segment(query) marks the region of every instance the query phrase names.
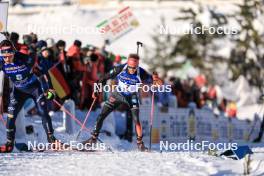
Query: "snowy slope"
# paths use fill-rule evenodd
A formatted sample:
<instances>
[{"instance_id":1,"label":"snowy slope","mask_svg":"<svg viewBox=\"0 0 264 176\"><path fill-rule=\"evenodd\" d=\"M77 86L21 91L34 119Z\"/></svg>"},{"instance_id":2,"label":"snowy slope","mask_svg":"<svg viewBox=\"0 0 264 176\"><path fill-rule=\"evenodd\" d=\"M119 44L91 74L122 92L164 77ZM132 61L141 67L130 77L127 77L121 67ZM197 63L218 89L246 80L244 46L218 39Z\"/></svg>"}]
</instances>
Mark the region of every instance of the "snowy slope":
<instances>
[{"instance_id":1,"label":"snowy slope","mask_svg":"<svg viewBox=\"0 0 264 176\"><path fill-rule=\"evenodd\" d=\"M21 175L33 176L40 175L85 175L89 176L96 175L101 176L106 175L113 176L158 175L190 175L194 174L198 176L207 175L219 174L223 173L228 174L243 174L240 170L242 165L241 161L226 161L226 160L208 156L198 153L187 154L183 153L149 153L127 152L118 152L113 154L109 153L51 153L47 154L42 153L36 154L9 154L0 158L0 174ZM228 168L221 166L221 162L226 162L233 166ZM222 167L223 170L219 171L217 170Z\"/></svg>"},{"instance_id":2,"label":"snowy slope","mask_svg":"<svg viewBox=\"0 0 264 176\"><path fill-rule=\"evenodd\" d=\"M96 175L101 176L133 176L137 175L142 176L178 176L176 175L182 176L195 175L199 176L210 175L243 175L243 160L234 160L216 157L201 153L188 153L178 152L162 153L154 152L150 153L130 152L101 153L66 152L58 152L56 153L23 153L1 154L0 161L0 175L25 175L29 176L44 175L62 175L66 176L75 175L83 175L92 176ZM257 153L252 156L252 175L262 175L264 172L264 164L263 162L264 154Z\"/></svg>"},{"instance_id":3,"label":"snowy slope","mask_svg":"<svg viewBox=\"0 0 264 176\"><path fill-rule=\"evenodd\" d=\"M201 152L185 152L181 151L173 152L169 152L163 151L162 153L156 150L150 153L137 152L135 142L131 144L120 139L112 133L112 137L101 135L103 140L114 149L114 153L108 152L99 152L95 153L81 152L56 152L32 153L20 153L16 150L10 154L0 154L0 175L12 175L16 176L25 175L29 176L44 175L63 175L68 176L72 175L103 176L133 176L137 175L141 176L164 176L162 175L181 176L196 175L200 176L209 175L239 175L243 174L243 166L244 160L234 160L227 158L216 157L208 155L207 151ZM254 153L252 157L251 167L252 175L262 175L264 172L264 165L263 161L264 155L264 146L260 144L255 146L250 144L253 148ZM44 132L41 126L40 118L36 116L32 117L26 117L25 124L34 124L35 136L27 136L25 140L37 140L37 142L46 142ZM75 139L76 133L69 135L63 132L56 131L55 134L58 138L65 142ZM53 124L56 129L62 126L62 117L60 112L53 114ZM5 140L5 127L0 123L0 140L2 144ZM110 116L104 128L112 132L113 128L112 118ZM87 127L93 126L97 111L92 113L89 119ZM86 112L76 112L82 122ZM83 131L81 139L86 139L90 135ZM154 148L160 147L155 144ZM77 131L80 127L76 125Z\"/></svg>"}]
</instances>

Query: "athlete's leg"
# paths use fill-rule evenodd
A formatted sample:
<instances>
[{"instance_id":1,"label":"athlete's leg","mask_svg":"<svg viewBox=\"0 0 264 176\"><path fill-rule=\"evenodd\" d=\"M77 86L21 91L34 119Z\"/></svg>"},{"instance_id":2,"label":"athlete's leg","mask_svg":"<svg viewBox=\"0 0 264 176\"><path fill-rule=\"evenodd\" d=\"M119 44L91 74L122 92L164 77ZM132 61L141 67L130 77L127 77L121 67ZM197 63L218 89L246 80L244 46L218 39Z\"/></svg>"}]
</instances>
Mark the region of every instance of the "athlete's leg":
<instances>
[{"instance_id":1,"label":"athlete's leg","mask_svg":"<svg viewBox=\"0 0 264 176\"><path fill-rule=\"evenodd\" d=\"M45 131L47 135L48 142L55 142L56 138L53 136L54 130L52 125L52 121L50 116L49 115L48 107L48 103L46 99L43 95L43 90L42 92L40 85L38 88L37 86L31 94L32 98L34 101L37 107L38 112L42 119L42 124Z\"/></svg>"},{"instance_id":2,"label":"athlete's leg","mask_svg":"<svg viewBox=\"0 0 264 176\"><path fill-rule=\"evenodd\" d=\"M23 106L25 101L29 96L26 94L20 91L14 87L10 95L8 110L7 121L6 125L7 137L7 141L12 142L14 142L15 137L15 133L16 129L15 122L18 114Z\"/></svg>"},{"instance_id":3,"label":"athlete's leg","mask_svg":"<svg viewBox=\"0 0 264 176\"><path fill-rule=\"evenodd\" d=\"M142 128L139 118L139 103L138 98L136 94L135 94L130 97L130 109L133 120L135 124L135 128L137 139L137 143L138 147L141 151L145 151L147 149L144 145L142 138Z\"/></svg>"},{"instance_id":4,"label":"athlete's leg","mask_svg":"<svg viewBox=\"0 0 264 176\"><path fill-rule=\"evenodd\" d=\"M100 114L99 115L96 122L95 127L92 133L91 134L91 138L85 141L83 141L83 144L89 144L96 143L98 137L104 121L107 116L120 105L120 103L126 99L119 94L115 92L113 92L111 96L109 98L105 103Z\"/></svg>"},{"instance_id":5,"label":"athlete's leg","mask_svg":"<svg viewBox=\"0 0 264 176\"><path fill-rule=\"evenodd\" d=\"M137 95L134 94L133 96L132 94L129 100L130 106L130 111L135 125L135 129L137 137L142 137L142 129L141 124L139 118L139 103Z\"/></svg>"},{"instance_id":6,"label":"athlete's leg","mask_svg":"<svg viewBox=\"0 0 264 176\"><path fill-rule=\"evenodd\" d=\"M105 103L100 114L99 115L96 122L95 128L93 134L94 132L94 135L98 136L99 133L102 127L104 121L107 116L120 105L121 101L119 96L115 93L113 93Z\"/></svg>"}]
</instances>

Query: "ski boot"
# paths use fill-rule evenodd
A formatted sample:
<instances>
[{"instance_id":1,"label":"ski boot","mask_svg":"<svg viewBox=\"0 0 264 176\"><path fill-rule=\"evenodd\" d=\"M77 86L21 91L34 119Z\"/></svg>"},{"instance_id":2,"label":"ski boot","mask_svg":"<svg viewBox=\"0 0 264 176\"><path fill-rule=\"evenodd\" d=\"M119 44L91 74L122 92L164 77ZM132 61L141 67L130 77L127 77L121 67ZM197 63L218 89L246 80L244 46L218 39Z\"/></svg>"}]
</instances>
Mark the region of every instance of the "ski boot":
<instances>
[{"instance_id":1,"label":"ski boot","mask_svg":"<svg viewBox=\"0 0 264 176\"><path fill-rule=\"evenodd\" d=\"M97 143L97 139L99 134L95 132L93 132L92 131L91 136L89 139L82 142L83 145L88 145L92 146L92 144L96 144Z\"/></svg>"},{"instance_id":2,"label":"ski boot","mask_svg":"<svg viewBox=\"0 0 264 176\"><path fill-rule=\"evenodd\" d=\"M261 142L261 137L257 137L257 138L253 140L253 143L257 143Z\"/></svg>"},{"instance_id":3,"label":"ski boot","mask_svg":"<svg viewBox=\"0 0 264 176\"><path fill-rule=\"evenodd\" d=\"M51 150L57 150L55 151L60 150L64 150L69 147L65 146L64 146L62 142L61 142L57 139L56 138L53 134L48 134L48 135L47 139L50 144L52 145ZM64 148L65 147L67 148Z\"/></svg>"},{"instance_id":4,"label":"ski boot","mask_svg":"<svg viewBox=\"0 0 264 176\"><path fill-rule=\"evenodd\" d=\"M146 148L142 139L142 137L137 137L137 142L138 150L142 152L147 151L148 151L148 149L147 146Z\"/></svg>"},{"instance_id":5,"label":"ski boot","mask_svg":"<svg viewBox=\"0 0 264 176\"><path fill-rule=\"evenodd\" d=\"M0 146L0 153L11 153L13 151L14 145L14 141L7 141L4 145Z\"/></svg>"}]
</instances>

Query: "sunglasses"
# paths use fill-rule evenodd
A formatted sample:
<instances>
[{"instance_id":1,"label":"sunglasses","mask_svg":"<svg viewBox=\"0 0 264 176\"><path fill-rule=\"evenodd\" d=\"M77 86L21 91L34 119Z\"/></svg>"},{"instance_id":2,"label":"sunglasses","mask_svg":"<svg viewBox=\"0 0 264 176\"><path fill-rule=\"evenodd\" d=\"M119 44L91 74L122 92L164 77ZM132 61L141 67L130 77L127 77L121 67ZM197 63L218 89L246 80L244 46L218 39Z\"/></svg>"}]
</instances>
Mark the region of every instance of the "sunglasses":
<instances>
[{"instance_id":1,"label":"sunglasses","mask_svg":"<svg viewBox=\"0 0 264 176\"><path fill-rule=\"evenodd\" d=\"M9 55L4 55L0 56L5 60L6 59L8 59L14 55L11 54Z\"/></svg>"},{"instance_id":2,"label":"sunglasses","mask_svg":"<svg viewBox=\"0 0 264 176\"><path fill-rule=\"evenodd\" d=\"M128 69L132 70L136 70L137 68L136 67L132 67L128 66Z\"/></svg>"},{"instance_id":3,"label":"sunglasses","mask_svg":"<svg viewBox=\"0 0 264 176\"><path fill-rule=\"evenodd\" d=\"M14 53L13 49L9 48L7 49L1 49L0 52L0 56L5 57L9 57L13 55Z\"/></svg>"}]
</instances>

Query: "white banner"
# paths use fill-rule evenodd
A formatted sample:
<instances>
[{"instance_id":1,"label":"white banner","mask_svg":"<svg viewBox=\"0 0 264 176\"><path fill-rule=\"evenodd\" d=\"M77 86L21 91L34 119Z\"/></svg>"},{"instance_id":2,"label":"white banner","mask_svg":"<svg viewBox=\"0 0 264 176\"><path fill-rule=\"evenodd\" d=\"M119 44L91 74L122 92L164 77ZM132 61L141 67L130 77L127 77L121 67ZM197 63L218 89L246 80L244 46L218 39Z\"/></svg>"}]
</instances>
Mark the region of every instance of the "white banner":
<instances>
[{"instance_id":1,"label":"white banner","mask_svg":"<svg viewBox=\"0 0 264 176\"><path fill-rule=\"evenodd\" d=\"M8 2L0 2L0 32L8 31L7 30L7 26L8 10L8 4L9 6Z\"/></svg>"},{"instance_id":2,"label":"white banner","mask_svg":"<svg viewBox=\"0 0 264 176\"><path fill-rule=\"evenodd\" d=\"M104 39L107 39L111 43L122 36L129 32L135 28L139 26L139 23L135 16L133 15L132 10L128 7L126 7L118 12L118 14L107 20L105 20L101 22L97 25L97 28L99 28L99 31L102 32Z\"/></svg>"},{"instance_id":3,"label":"white banner","mask_svg":"<svg viewBox=\"0 0 264 176\"><path fill-rule=\"evenodd\" d=\"M155 107L152 136L152 142L157 143L162 140L162 141L177 142L181 142L190 139L197 141L210 141L214 142L219 141L224 141L228 142L233 141L241 142L252 141L252 139L256 138L260 127L261 122L257 122L258 125L254 126L254 122L250 121L241 120L235 119L237 118L230 119L222 115L216 116L211 110L207 109L197 109L179 108L175 108L169 107L167 111L161 111L159 107L155 106ZM142 123L143 132L144 140L147 144L149 141L149 119L151 108L151 103L150 99L141 101L143 103L140 107L140 119ZM249 132L253 129L251 137L249 139Z\"/></svg>"}]
</instances>

